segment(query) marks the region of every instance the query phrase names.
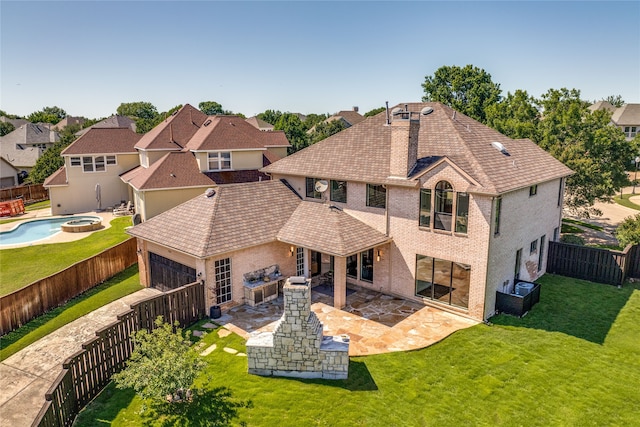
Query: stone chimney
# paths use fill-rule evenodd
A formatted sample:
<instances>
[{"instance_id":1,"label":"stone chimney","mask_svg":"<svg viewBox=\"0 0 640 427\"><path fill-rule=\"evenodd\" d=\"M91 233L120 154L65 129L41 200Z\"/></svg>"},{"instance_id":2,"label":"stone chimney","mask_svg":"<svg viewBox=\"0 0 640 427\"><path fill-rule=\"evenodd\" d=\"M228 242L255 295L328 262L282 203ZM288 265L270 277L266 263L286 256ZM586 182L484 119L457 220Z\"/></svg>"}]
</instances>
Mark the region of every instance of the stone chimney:
<instances>
[{"instance_id":1,"label":"stone chimney","mask_svg":"<svg viewBox=\"0 0 640 427\"><path fill-rule=\"evenodd\" d=\"M405 105L405 110L393 110L390 126L391 130L390 157L390 166L389 175L390 177L406 179L417 163L418 155L418 139L420 124L420 113L410 113Z\"/></svg>"},{"instance_id":2,"label":"stone chimney","mask_svg":"<svg viewBox=\"0 0 640 427\"><path fill-rule=\"evenodd\" d=\"M359 107L357 106L353 106L353 111L355 112L359 112Z\"/></svg>"}]
</instances>

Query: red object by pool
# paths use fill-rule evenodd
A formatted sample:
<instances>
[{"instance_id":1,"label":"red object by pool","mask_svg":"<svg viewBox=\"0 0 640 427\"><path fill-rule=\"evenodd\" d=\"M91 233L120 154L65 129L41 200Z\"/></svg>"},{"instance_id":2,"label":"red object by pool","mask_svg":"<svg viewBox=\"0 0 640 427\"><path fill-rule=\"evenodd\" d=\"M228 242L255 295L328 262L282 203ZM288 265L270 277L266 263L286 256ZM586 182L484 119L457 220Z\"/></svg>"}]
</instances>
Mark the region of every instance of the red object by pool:
<instances>
[{"instance_id":1,"label":"red object by pool","mask_svg":"<svg viewBox=\"0 0 640 427\"><path fill-rule=\"evenodd\" d=\"M21 199L15 199L10 201L0 202L0 217L10 216L14 216L19 214L23 214L25 212L23 200Z\"/></svg>"}]
</instances>

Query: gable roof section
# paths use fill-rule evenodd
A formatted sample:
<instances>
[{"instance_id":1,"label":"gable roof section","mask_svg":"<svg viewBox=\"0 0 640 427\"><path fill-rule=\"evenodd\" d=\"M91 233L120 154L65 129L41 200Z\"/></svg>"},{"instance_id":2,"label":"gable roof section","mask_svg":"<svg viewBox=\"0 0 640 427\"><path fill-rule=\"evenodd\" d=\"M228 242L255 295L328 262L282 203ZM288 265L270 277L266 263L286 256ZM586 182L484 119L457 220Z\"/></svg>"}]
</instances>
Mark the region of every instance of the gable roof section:
<instances>
[{"instance_id":1,"label":"gable roof section","mask_svg":"<svg viewBox=\"0 0 640 427\"><path fill-rule=\"evenodd\" d=\"M58 133L49 129L48 127L43 124L26 123L26 124L20 126L5 136L1 137L3 141L10 142L18 146L18 145L22 146L36 144L52 144L60 140Z\"/></svg>"},{"instance_id":2,"label":"gable roof section","mask_svg":"<svg viewBox=\"0 0 640 427\"><path fill-rule=\"evenodd\" d=\"M612 115L612 120L615 124L619 126L623 126L627 125L636 126L640 125L640 104L626 104L616 110Z\"/></svg>"},{"instance_id":3,"label":"gable roof section","mask_svg":"<svg viewBox=\"0 0 640 427\"><path fill-rule=\"evenodd\" d=\"M136 128L135 121L130 118L126 116L117 115L113 115L101 121L79 131L75 133L76 136L80 136L84 134L93 128L129 128L135 132Z\"/></svg>"},{"instance_id":4,"label":"gable roof section","mask_svg":"<svg viewBox=\"0 0 640 427\"><path fill-rule=\"evenodd\" d=\"M155 162L148 168L139 166L121 175L121 180L129 184L138 190L152 190L182 188L214 186L215 182L211 180L208 176L200 172L197 162L193 154L189 152L170 152Z\"/></svg>"},{"instance_id":5,"label":"gable roof section","mask_svg":"<svg viewBox=\"0 0 640 427\"><path fill-rule=\"evenodd\" d=\"M263 149L267 146L290 146L283 131L263 132L258 130L239 116L233 116L219 115L208 117L201 128L196 132L186 146L186 148L193 151L236 150Z\"/></svg>"},{"instance_id":6,"label":"gable roof section","mask_svg":"<svg viewBox=\"0 0 640 427\"><path fill-rule=\"evenodd\" d=\"M144 135L135 147L142 150L180 150L184 148L192 137L202 125L208 117L203 113L189 104L185 104L182 108L167 118Z\"/></svg>"},{"instance_id":7,"label":"gable roof section","mask_svg":"<svg viewBox=\"0 0 640 427\"><path fill-rule=\"evenodd\" d=\"M91 128L62 151L61 155L117 154L133 154L137 153L135 146L142 135L135 133L129 128Z\"/></svg>"},{"instance_id":8,"label":"gable roof section","mask_svg":"<svg viewBox=\"0 0 640 427\"><path fill-rule=\"evenodd\" d=\"M30 168L34 166L43 151L42 149L36 146L28 146L27 148L21 149L16 148L16 144L10 141L6 141L4 138L0 137L0 155L7 160L10 164L19 169L26 168Z\"/></svg>"},{"instance_id":9,"label":"gable roof section","mask_svg":"<svg viewBox=\"0 0 640 427\"><path fill-rule=\"evenodd\" d=\"M235 184L217 187L215 196L207 197L203 194L158 215L128 230L129 234L200 258L204 258L248 247L255 246L275 241L276 235L301 202L299 197L280 181L266 181L242 184Z\"/></svg>"},{"instance_id":10,"label":"gable roof section","mask_svg":"<svg viewBox=\"0 0 640 427\"><path fill-rule=\"evenodd\" d=\"M343 118L348 124L348 126L352 126L361 122L366 118L357 112L352 110L343 110L326 120L329 121L333 118Z\"/></svg>"},{"instance_id":11,"label":"gable roof section","mask_svg":"<svg viewBox=\"0 0 640 427\"><path fill-rule=\"evenodd\" d=\"M44 187L67 186L68 184L66 173L66 168L63 166L46 178L43 183Z\"/></svg>"},{"instance_id":12,"label":"gable roof section","mask_svg":"<svg viewBox=\"0 0 640 427\"><path fill-rule=\"evenodd\" d=\"M570 175L572 171L529 140L514 140L440 103L407 103L408 111L419 112L428 105L434 109L433 113L427 116L420 115L418 158L447 157L479 184L472 191L492 194L499 194L530 185ZM347 129L263 168L264 172L271 173L396 185L417 185L417 177L414 173L408 180L389 179L391 126L386 125L386 113L384 111ZM509 153L508 157L492 147L494 141L502 143ZM403 108L405 103L397 106Z\"/></svg>"},{"instance_id":13,"label":"gable roof section","mask_svg":"<svg viewBox=\"0 0 640 427\"><path fill-rule=\"evenodd\" d=\"M289 219L277 235L278 240L298 246L312 248L317 251L337 256L347 256L387 242L392 239L339 209L327 204L308 201L304 201L298 206Z\"/></svg>"},{"instance_id":14,"label":"gable roof section","mask_svg":"<svg viewBox=\"0 0 640 427\"><path fill-rule=\"evenodd\" d=\"M252 116L254 117L247 118L246 121L253 126L258 129L262 131L270 131L274 130L274 126L267 122L263 120L258 118L257 116Z\"/></svg>"},{"instance_id":15,"label":"gable roof section","mask_svg":"<svg viewBox=\"0 0 640 427\"><path fill-rule=\"evenodd\" d=\"M590 111L607 110L613 113L616 109L617 108L607 101L601 100L589 106L588 108Z\"/></svg>"}]
</instances>

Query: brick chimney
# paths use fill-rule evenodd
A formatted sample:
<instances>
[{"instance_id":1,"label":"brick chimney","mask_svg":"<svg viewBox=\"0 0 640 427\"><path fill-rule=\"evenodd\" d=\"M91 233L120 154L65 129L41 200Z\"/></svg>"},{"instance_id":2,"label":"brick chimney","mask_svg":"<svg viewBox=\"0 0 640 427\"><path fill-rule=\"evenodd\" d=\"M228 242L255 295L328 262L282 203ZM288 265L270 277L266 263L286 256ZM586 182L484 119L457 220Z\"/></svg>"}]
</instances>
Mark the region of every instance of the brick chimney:
<instances>
[{"instance_id":1,"label":"brick chimney","mask_svg":"<svg viewBox=\"0 0 640 427\"><path fill-rule=\"evenodd\" d=\"M420 113L414 112L408 112L406 105L404 110L393 109L391 121L390 165L389 176L397 178L407 178L417 162L418 156L418 137L420 125Z\"/></svg>"}]
</instances>

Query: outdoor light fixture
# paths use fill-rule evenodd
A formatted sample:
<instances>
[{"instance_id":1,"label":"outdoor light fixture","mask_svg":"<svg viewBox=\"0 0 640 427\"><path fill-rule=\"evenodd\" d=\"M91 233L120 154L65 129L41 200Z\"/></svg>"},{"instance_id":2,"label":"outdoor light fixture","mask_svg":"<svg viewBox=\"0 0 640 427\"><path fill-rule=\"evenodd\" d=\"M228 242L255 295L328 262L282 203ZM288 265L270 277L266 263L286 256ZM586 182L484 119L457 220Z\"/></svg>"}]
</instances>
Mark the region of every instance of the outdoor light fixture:
<instances>
[{"instance_id":1,"label":"outdoor light fixture","mask_svg":"<svg viewBox=\"0 0 640 427\"><path fill-rule=\"evenodd\" d=\"M378 250L377 253L377 261L379 262L381 258L381 250Z\"/></svg>"},{"instance_id":2,"label":"outdoor light fixture","mask_svg":"<svg viewBox=\"0 0 640 427\"><path fill-rule=\"evenodd\" d=\"M290 246L290 256L293 256L294 254L295 249L294 246Z\"/></svg>"}]
</instances>

